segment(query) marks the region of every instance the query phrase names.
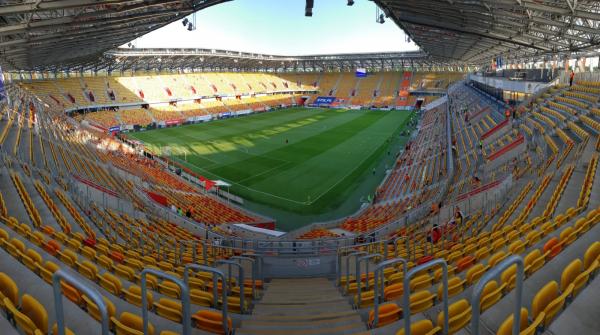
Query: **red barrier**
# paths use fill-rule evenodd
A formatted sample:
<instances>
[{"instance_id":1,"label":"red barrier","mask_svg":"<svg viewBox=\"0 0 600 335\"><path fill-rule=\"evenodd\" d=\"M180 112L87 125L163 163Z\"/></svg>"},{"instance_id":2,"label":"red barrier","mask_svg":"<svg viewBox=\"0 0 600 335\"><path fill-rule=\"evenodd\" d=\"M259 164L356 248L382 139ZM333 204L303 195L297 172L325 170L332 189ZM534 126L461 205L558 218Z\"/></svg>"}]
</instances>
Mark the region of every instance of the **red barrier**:
<instances>
[{"instance_id":1,"label":"red barrier","mask_svg":"<svg viewBox=\"0 0 600 335\"><path fill-rule=\"evenodd\" d=\"M498 180L479 187L466 193L464 193L458 196L456 201L458 202L482 192L486 191L498 185L503 182L504 179L500 180Z\"/></svg>"},{"instance_id":2,"label":"red barrier","mask_svg":"<svg viewBox=\"0 0 600 335\"><path fill-rule=\"evenodd\" d=\"M84 184L94 188L102 192L110 195L118 198L118 194L116 192L97 184L89 180L80 177L76 175L72 176L80 182Z\"/></svg>"},{"instance_id":3,"label":"red barrier","mask_svg":"<svg viewBox=\"0 0 600 335\"><path fill-rule=\"evenodd\" d=\"M505 120L499 123L495 126L486 132L481 136L482 141L483 140L490 136L497 131L502 128L508 125L509 121L510 120L506 119Z\"/></svg>"},{"instance_id":4,"label":"red barrier","mask_svg":"<svg viewBox=\"0 0 600 335\"><path fill-rule=\"evenodd\" d=\"M524 142L524 138L522 134L520 134L518 138L514 141L508 144L501 149L486 157L487 160L490 161L494 160L501 156L507 152L515 148Z\"/></svg>"},{"instance_id":5,"label":"red barrier","mask_svg":"<svg viewBox=\"0 0 600 335\"><path fill-rule=\"evenodd\" d=\"M147 195L156 202L164 206L168 206L168 199L164 196L150 191L146 191Z\"/></svg>"},{"instance_id":6,"label":"red barrier","mask_svg":"<svg viewBox=\"0 0 600 335\"><path fill-rule=\"evenodd\" d=\"M491 107L487 106L485 107L476 113L471 115L469 115L469 119L472 119L481 114L490 109L490 108Z\"/></svg>"}]
</instances>

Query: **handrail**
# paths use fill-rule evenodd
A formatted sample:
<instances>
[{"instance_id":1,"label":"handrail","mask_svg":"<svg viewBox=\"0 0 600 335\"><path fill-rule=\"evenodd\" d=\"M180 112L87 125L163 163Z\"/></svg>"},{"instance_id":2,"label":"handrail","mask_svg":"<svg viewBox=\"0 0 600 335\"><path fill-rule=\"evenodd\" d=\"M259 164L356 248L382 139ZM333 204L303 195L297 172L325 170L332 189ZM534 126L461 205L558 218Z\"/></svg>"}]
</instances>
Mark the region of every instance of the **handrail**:
<instances>
[{"instance_id":1,"label":"handrail","mask_svg":"<svg viewBox=\"0 0 600 335\"><path fill-rule=\"evenodd\" d=\"M240 266L242 261L248 261L251 263L251 267L252 293L252 297L256 299L256 290L255 286L256 280L256 261L254 258L242 256L234 256L229 258L231 259L229 260L239 260L240 264ZM244 286L245 288L244 282L245 278L242 278L242 283L241 281L238 285L240 286L240 295L244 295Z\"/></svg>"},{"instance_id":2,"label":"handrail","mask_svg":"<svg viewBox=\"0 0 600 335\"><path fill-rule=\"evenodd\" d=\"M471 327L471 332L474 334L478 334L479 329L480 309L480 298L486 283L497 277L504 271L514 264L517 266L516 281L516 291L515 310L513 320L512 334L516 335L520 333L520 323L522 299L522 293L524 274L524 262L522 256L514 255L502 261L495 267L490 270L479 280L474 289L471 301L472 310Z\"/></svg>"},{"instance_id":3,"label":"handrail","mask_svg":"<svg viewBox=\"0 0 600 335\"><path fill-rule=\"evenodd\" d=\"M240 256L246 257L250 257L256 259L257 263L256 272L256 278L259 280L264 280L263 271L264 262L264 258L262 255L253 253L244 253Z\"/></svg>"},{"instance_id":4,"label":"handrail","mask_svg":"<svg viewBox=\"0 0 600 335\"><path fill-rule=\"evenodd\" d=\"M189 286L189 271L190 269L203 271L213 273L213 289L214 307L217 308L217 303L218 289L217 291L218 281L217 276L221 277L223 285L222 292L222 314L224 334L229 334L228 329L228 319L227 296L227 289L225 276L223 272L219 269L203 265L195 264L186 264L184 267L184 283Z\"/></svg>"},{"instance_id":5,"label":"handrail","mask_svg":"<svg viewBox=\"0 0 600 335\"><path fill-rule=\"evenodd\" d=\"M78 290L82 291L96 304L101 315L102 335L109 335L109 319L107 306L102 298L102 295L95 289L83 284L80 280L69 273L61 269L60 269L52 274L52 280L54 300L54 307L55 311L58 335L66 335L65 331L64 312L62 300L61 279L71 285L76 287Z\"/></svg>"},{"instance_id":6,"label":"handrail","mask_svg":"<svg viewBox=\"0 0 600 335\"><path fill-rule=\"evenodd\" d=\"M224 264L228 264L228 280L225 282L223 282L223 290L225 290L225 286L229 285L231 281L231 267L235 265L238 269L238 284L240 288L240 314L244 314L245 305L244 304L244 294L243 290L244 272L242 265L236 262L227 260L217 260L215 265Z\"/></svg>"},{"instance_id":7,"label":"handrail","mask_svg":"<svg viewBox=\"0 0 600 335\"><path fill-rule=\"evenodd\" d=\"M377 265L374 271L374 277L377 278L380 271L381 271L383 277L383 269L388 266L398 263L403 263L403 274L406 275L408 266L407 261L403 258L396 258L388 260L382 262ZM379 306L379 287L378 282L379 281L375 280L374 287L374 318L372 328L376 328L378 322L379 316L378 308ZM385 284L382 280L382 290Z\"/></svg>"},{"instance_id":8,"label":"handrail","mask_svg":"<svg viewBox=\"0 0 600 335\"><path fill-rule=\"evenodd\" d=\"M357 259L357 266L355 270L356 272L357 289L358 299L358 307L360 307L362 301L361 296L361 289L362 285L361 274L360 264L364 261L375 258L379 257L383 257L380 253L375 253L371 254L358 258ZM366 264L366 289L369 290L369 266L367 261ZM379 278L375 277L375 282L377 282Z\"/></svg>"},{"instance_id":9,"label":"handrail","mask_svg":"<svg viewBox=\"0 0 600 335\"><path fill-rule=\"evenodd\" d=\"M356 260L358 260L358 257L361 256L366 255L367 253L363 251L358 251L348 254L346 257L346 292L349 291L349 284L350 282L349 277L350 273L349 266L350 258L352 257L356 257Z\"/></svg>"},{"instance_id":10,"label":"handrail","mask_svg":"<svg viewBox=\"0 0 600 335\"><path fill-rule=\"evenodd\" d=\"M141 278L142 311L143 325L143 333L148 335L148 317L147 284L147 274L151 274L171 281L178 285L181 290L182 310L183 314L182 318L183 328L183 335L187 335L191 334L190 298L189 289L187 283L174 276L158 270L150 268L144 268L140 274Z\"/></svg>"},{"instance_id":11,"label":"handrail","mask_svg":"<svg viewBox=\"0 0 600 335\"><path fill-rule=\"evenodd\" d=\"M403 286L403 314L405 335L410 335L410 315L411 317L409 295L410 287L410 278L415 275L415 274L438 265L441 265L443 270L443 276L442 280L443 286L443 297L444 319L443 335L448 335L449 318L448 311L449 310L448 303L448 267L446 261L442 259L435 259L431 261L412 268L404 277Z\"/></svg>"}]
</instances>

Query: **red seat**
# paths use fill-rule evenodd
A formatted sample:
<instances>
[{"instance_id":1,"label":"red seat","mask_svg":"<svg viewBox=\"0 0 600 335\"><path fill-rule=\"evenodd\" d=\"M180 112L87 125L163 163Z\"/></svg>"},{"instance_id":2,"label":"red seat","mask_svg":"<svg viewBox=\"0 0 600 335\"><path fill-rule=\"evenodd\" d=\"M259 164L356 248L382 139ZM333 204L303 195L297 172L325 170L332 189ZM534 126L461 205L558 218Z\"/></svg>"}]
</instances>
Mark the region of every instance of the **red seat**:
<instances>
[{"instance_id":1,"label":"red seat","mask_svg":"<svg viewBox=\"0 0 600 335\"><path fill-rule=\"evenodd\" d=\"M83 243L87 246L91 247L95 247L96 243L95 239L91 238L88 238L84 240Z\"/></svg>"},{"instance_id":2,"label":"red seat","mask_svg":"<svg viewBox=\"0 0 600 335\"><path fill-rule=\"evenodd\" d=\"M424 264L434 259L433 256L429 255L421 257L417 262L417 266L418 265Z\"/></svg>"}]
</instances>

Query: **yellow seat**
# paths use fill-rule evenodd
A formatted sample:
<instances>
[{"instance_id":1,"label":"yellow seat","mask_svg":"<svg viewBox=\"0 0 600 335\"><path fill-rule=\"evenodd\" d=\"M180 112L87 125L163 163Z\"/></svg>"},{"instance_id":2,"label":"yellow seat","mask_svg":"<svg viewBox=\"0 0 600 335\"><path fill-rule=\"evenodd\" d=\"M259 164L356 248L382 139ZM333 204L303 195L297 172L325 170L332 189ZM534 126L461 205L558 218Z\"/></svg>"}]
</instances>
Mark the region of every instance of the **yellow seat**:
<instances>
[{"instance_id":1,"label":"yellow seat","mask_svg":"<svg viewBox=\"0 0 600 335\"><path fill-rule=\"evenodd\" d=\"M525 244L520 240L516 240L509 245L508 249L510 253L515 254L519 254L525 251Z\"/></svg>"},{"instance_id":2,"label":"yellow seat","mask_svg":"<svg viewBox=\"0 0 600 335\"><path fill-rule=\"evenodd\" d=\"M542 288L536 294L532 302L532 317L537 318L540 313L544 313L545 315L542 325L547 326L550 322L562 308L568 295L573 291L568 290L562 293L564 294L559 294L559 287L557 281L551 281Z\"/></svg>"},{"instance_id":3,"label":"yellow seat","mask_svg":"<svg viewBox=\"0 0 600 335\"><path fill-rule=\"evenodd\" d=\"M23 297L20 310L17 309L7 297L4 301L7 309L12 315L18 328L23 331L27 335L34 335L38 331L46 335L48 331L48 316L45 309L36 299L26 293Z\"/></svg>"},{"instance_id":4,"label":"yellow seat","mask_svg":"<svg viewBox=\"0 0 600 335\"><path fill-rule=\"evenodd\" d=\"M495 279L485 284L480 300L480 309L481 313L488 309L499 301L502 297L504 288L505 288L506 283L499 286Z\"/></svg>"},{"instance_id":5,"label":"yellow seat","mask_svg":"<svg viewBox=\"0 0 600 335\"><path fill-rule=\"evenodd\" d=\"M196 327L202 330L217 334L224 334L223 325L223 320L221 312L214 311L208 310L201 310L192 315L192 319ZM232 322L231 318L227 319L228 328L230 335L232 332Z\"/></svg>"},{"instance_id":6,"label":"yellow seat","mask_svg":"<svg viewBox=\"0 0 600 335\"><path fill-rule=\"evenodd\" d=\"M434 327L431 321L425 319L412 323L410 327L410 331L412 335L433 335L441 333L442 329L441 327ZM404 326L395 335L404 335Z\"/></svg>"},{"instance_id":7,"label":"yellow seat","mask_svg":"<svg viewBox=\"0 0 600 335\"><path fill-rule=\"evenodd\" d=\"M190 290L190 299L191 303L195 305L208 307L212 307L214 298L212 293L193 288L191 289Z\"/></svg>"},{"instance_id":8,"label":"yellow seat","mask_svg":"<svg viewBox=\"0 0 600 335\"><path fill-rule=\"evenodd\" d=\"M58 335L58 328L56 323L55 323L52 328L52 335ZM67 327L65 327L65 335L76 335Z\"/></svg>"},{"instance_id":9,"label":"yellow seat","mask_svg":"<svg viewBox=\"0 0 600 335\"><path fill-rule=\"evenodd\" d=\"M411 291L415 291L428 288L432 285L433 279L430 275L426 274L422 274L410 280L410 286L409 286Z\"/></svg>"},{"instance_id":10,"label":"yellow seat","mask_svg":"<svg viewBox=\"0 0 600 335\"><path fill-rule=\"evenodd\" d=\"M561 290L564 292L568 290L570 285L572 285L572 293L574 297L581 291L588 281L591 273L594 269L589 269L584 271L582 261L578 259L574 259L570 264L566 266L562 273L561 278Z\"/></svg>"},{"instance_id":11,"label":"yellow seat","mask_svg":"<svg viewBox=\"0 0 600 335\"><path fill-rule=\"evenodd\" d=\"M514 319L514 314L511 314L501 325L498 330L496 334L497 335L512 335L512 330ZM528 322L528 310L525 308L521 308L520 323L520 331L522 331L527 328Z\"/></svg>"},{"instance_id":12,"label":"yellow seat","mask_svg":"<svg viewBox=\"0 0 600 335\"><path fill-rule=\"evenodd\" d=\"M114 268L114 270L115 274L129 281L135 282L136 280L136 275L135 271L131 268L125 265L121 264L117 264Z\"/></svg>"},{"instance_id":13,"label":"yellow seat","mask_svg":"<svg viewBox=\"0 0 600 335\"><path fill-rule=\"evenodd\" d=\"M131 285L126 289L122 289L122 293L126 301L136 306L140 307L142 306L141 289L138 285ZM151 309L153 305L153 297L152 293L149 289L146 291L147 303L147 309Z\"/></svg>"},{"instance_id":14,"label":"yellow seat","mask_svg":"<svg viewBox=\"0 0 600 335\"><path fill-rule=\"evenodd\" d=\"M38 270L43 280L50 284L52 284L52 277L54 273L55 272L59 270L59 266L56 264L50 261L46 261L42 266L41 263L38 267Z\"/></svg>"},{"instance_id":15,"label":"yellow seat","mask_svg":"<svg viewBox=\"0 0 600 335\"><path fill-rule=\"evenodd\" d=\"M569 245L572 243L577 239L577 235L575 229L572 227L567 227L560 233L559 238L564 247L565 246Z\"/></svg>"},{"instance_id":16,"label":"yellow seat","mask_svg":"<svg viewBox=\"0 0 600 335\"><path fill-rule=\"evenodd\" d=\"M74 266L77 263L78 259L77 255L71 250L67 249L58 252L61 261L70 267Z\"/></svg>"},{"instance_id":17,"label":"yellow seat","mask_svg":"<svg viewBox=\"0 0 600 335\"><path fill-rule=\"evenodd\" d=\"M471 318L471 307L466 299L462 299L454 303L449 306L449 312L448 310L449 317L448 334L453 334L468 324ZM437 321L437 326L444 328L444 313L443 311L438 314Z\"/></svg>"},{"instance_id":18,"label":"yellow seat","mask_svg":"<svg viewBox=\"0 0 600 335\"><path fill-rule=\"evenodd\" d=\"M115 327L115 331L116 335L154 335L154 327L150 322L148 325L148 334L143 334L143 321L141 317L137 315L127 312L121 313L119 320L112 316L111 320Z\"/></svg>"},{"instance_id":19,"label":"yellow seat","mask_svg":"<svg viewBox=\"0 0 600 335\"><path fill-rule=\"evenodd\" d=\"M491 256L488 262L488 264L490 267L494 267L508 256L504 251L498 251L498 252Z\"/></svg>"},{"instance_id":20,"label":"yellow seat","mask_svg":"<svg viewBox=\"0 0 600 335\"><path fill-rule=\"evenodd\" d=\"M173 282L166 280L165 280L158 284L158 291L163 294L167 296L172 298L179 299L180 297L180 287L176 284Z\"/></svg>"},{"instance_id":21,"label":"yellow seat","mask_svg":"<svg viewBox=\"0 0 600 335\"><path fill-rule=\"evenodd\" d=\"M482 247L476 251L475 256L475 257L477 261L481 261L483 259L487 258L490 254L491 253L489 248L486 246L484 246Z\"/></svg>"},{"instance_id":22,"label":"yellow seat","mask_svg":"<svg viewBox=\"0 0 600 335\"><path fill-rule=\"evenodd\" d=\"M90 247L88 246L83 246L81 250L81 254L85 257L91 260L95 260L97 256L96 255L96 251Z\"/></svg>"},{"instance_id":23,"label":"yellow seat","mask_svg":"<svg viewBox=\"0 0 600 335\"><path fill-rule=\"evenodd\" d=\"M108 257L109 256L104 255L100 255L99 257L98 255L97 261L98 265L99 265L109 271L112 271L114 264L113 260Z\"/></svg>"},{"instance_id":24,"label":"yellow seat","mask_svg":"<svg viewBox=\"0 0 600 335\"><path fill-rule=\"evenodd\" d=\"M489 268L489 266L478 263L469 269L466 274L466 281L467 285L471 285L477 282Z\"/></svg>"},{"instance_id":25,"label":"yellow seat","mask_svg":"<svg viewBox=\"0 0 600 335\"><path fill-rule=\"evenodd\" d=\"M93 317L96 320L100 322L101 320L101 315L100 311L98 307L91 299L84 295L82 295L82 299L85 307L89 315ZM103 296L103 300L106 305L107 309L107 313L110 321L111 318L115 317L116 313L116 308L114 304L110 300Z\"/></svg>"},{"instance_id":26,"label":"yellow seat","mask_svg":"<svg viewBox=\"0 0 600 335\"><path fill-rule=\"evenodd\" d=\"M396 322L400 319L401 310L396 303L388 303L387 304L379 305L378 308L379 309L378 316L378 322L377 327L382 327L389 324ZM369 324L372 328L374 319L374 310L372 309L369 313Z\"/></svg>"},{"instance_id":27,"label":"yellow seat","mask_svg":"<svg viewBox=\"0 0 600 335\"><path fill-rule=\"evenodd\" d=\"M422 290L417 292L410 295L410 310L411 314L419 313L426 310L430 308L435 304L435 300L436 296L427 290Z\"/></svg>"},{"instance_id":28,"label":"yellow seat","mask_svg":"<svg viewBox=\"0 0 600 335\"><path fill-rule=\"evenodd\" d=\"M161 298L153 304L157 314L165 318L178 323L181 323L182 317L182 307L180 302L176 301L166 298Z\"/></svg>"},{"instance_id":29,"label":"yellow seat","mask_svg":"<svg viewBox=\"0 0 600 335\"><path fill-rule=\"evenodd\" d=\"M526 243L528 247L531 247L532 246L541 240L542 236L542 234L541 232L537 230L533 230L526 235Z\"/></svg>"},{"instance_id":30,"label":"yellow seat","mask_svg":"<svg viewBox=\"0 0 600 335\"><path fill-rule=\"evenodd\" d=\"M22 260L23 264L27 266L30 270L35 271L37 270L38 266L38 265L42 264L43 260L40 254L36 252L36 251L32 249L28 249L24 255L22 255Z\"/></svg>"},{"instance_id":31,"label":"yellow seat","mask_svg":"<svg viewBox=\"0 0 600 335\"><path fill-rule=\"evenodd\" d=\"M401 283L396 283L386 286L384 289L384 299L385 301L389 301L401 298L403 295L403 284Z\"/></svg>"},{"instance_id":32,"label":"yellow seat","mask_svg":"<svg viewBox=\"0 0 600 335\"><path fill-rule=\"evenodd\" d=\"M583 263L584 269L589 269L589 268L594 262L594 261L599 259L600 257L600 242L596 241L587 249L584 255L584 261Z\"/></svg>"},{"instance_id":33,"label":"yellow seat","mask_svg":"<svg viewBox=\"0 0 600 335\"><path fill-rule=\"evenodd\" d=\"M4 247L7 244L10 237L10 236L7 231L1 228L0 229L0 246Z\"/></svg>"},{"instance_id":34,"label":"yellow seat","mask_svg":"<svg viewBox=\"0 0 600 335\"><path fill-rule=\"evenodd\" d=\"M526 276L530 276L541 268L545 263L545 259L543 255L539 249L535 249L529 253L524 259L524 263L525 269L524 271Z\"/></svg>"},{"instance_id":35,"label":"yellow seat","mask_svg":"<svg viewBox=\"0 0 600 335\"><path fill-rule=\"evenodd\" d=\"M20 258L20 255L24 253L25 251L25 247L24 243L20 240L16 238L12 238L8 244L6 245L7 251L11 255L16 258Z\"/></svg>"},{"instance_id":36,"label":"yellow seat","mask_svg":"<svg viewBox=\"0 0 600 335\"><path fill-rule=\"evenodd\" d=\"M457 276L454 276L448 280L448 297L450 298L460 293L464 290L466 282L466 280L464 280ZM438 300L441 301L443 300L443 287L444 287L443 283L442 283L438 285L437 296Z\"/></svg>"},{"instance_id":37,"label":"yellow seat","mask_svg":"<svg viewBox=\"0 0 600 335\"><path fill-rule=\"evenodd\" d=\"M107 272L106 272L99 276L98 275L98 280L101 287L102 287L112 294L117 296L121 293L122 285L120 279L119 279L115 276Z\"/></svg>"},{"instance_id":38,"label":"yellow seat","mask_svg":"<svg viewBox=\"0 0 600 335\"><path fill-rule=\"evenodd\" d=\"M358 294L354 296L354 305L360 307L358 308L363 308L371 306L373 306L374 302L374 292L375 291L372 290L368 291L362 291L360 295L360 304L358 298L359 298Z\"/></svg>"},{"instance_id":39,"label":"yellow seat","mask_svg":"<svg viewBox=\"0 0 600 335\"><path fill-rule=\"evenodd\" d=\"M5 308L4 299L7 298L14 306L18 305L18 297L19 291L17 286L10 276L9 276L3 272L0 272L0 307Z\"/></svg>"},{"instance_id":40,"label":"yellow seat","mask_svg":"<svg viewBox=\"0 0 600 335\"><path fill-rule=\"evenodd\" d=\"M82 262L78 265L78 269L79 273L83 275L85 277L93 281L96 281L98 271L96 265L87 260Z\"/></svg>"}]
</instances>

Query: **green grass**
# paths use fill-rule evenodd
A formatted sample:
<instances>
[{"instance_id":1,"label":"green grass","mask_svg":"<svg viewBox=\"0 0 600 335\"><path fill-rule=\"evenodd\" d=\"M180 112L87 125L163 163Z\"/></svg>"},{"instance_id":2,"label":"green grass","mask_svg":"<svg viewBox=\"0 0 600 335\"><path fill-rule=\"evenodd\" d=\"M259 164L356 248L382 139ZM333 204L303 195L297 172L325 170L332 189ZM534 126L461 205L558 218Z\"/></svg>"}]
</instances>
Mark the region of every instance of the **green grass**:
<instances>
[{"instance_id":1,"label":"green grass","mask_svg":"<svg viewBox=\"0 0 600 335\"><path fill-rule=\"evenodd\" d=\"M328 109L291 108L279 111L180 127L134 133L130 135L144 142L148 150L159 154L166 146L170 147L170 155L196 172L209 178L225 180L233 185L231 191L250 201L248 206L281 221L286 221L293 216L302 216L307 222L328 213L335 213L340 216L349 214L358 208L360 198L372 192L382 177L382 160L390 167L394 158L389 151L405 143L405 138L397 136L412 113L403 111L363 111Z\"/></svg>"}]
</instances>

